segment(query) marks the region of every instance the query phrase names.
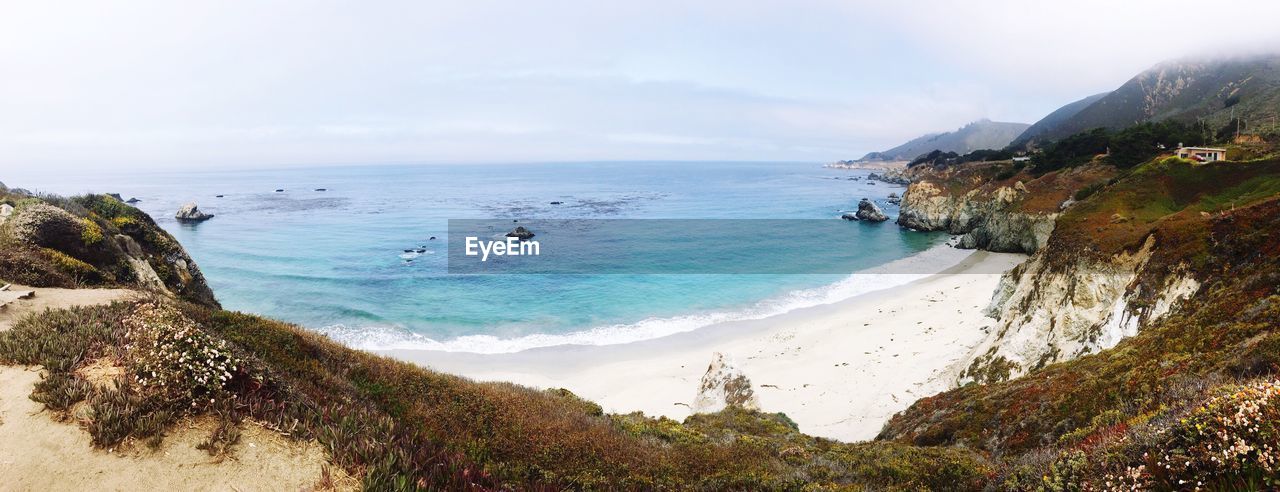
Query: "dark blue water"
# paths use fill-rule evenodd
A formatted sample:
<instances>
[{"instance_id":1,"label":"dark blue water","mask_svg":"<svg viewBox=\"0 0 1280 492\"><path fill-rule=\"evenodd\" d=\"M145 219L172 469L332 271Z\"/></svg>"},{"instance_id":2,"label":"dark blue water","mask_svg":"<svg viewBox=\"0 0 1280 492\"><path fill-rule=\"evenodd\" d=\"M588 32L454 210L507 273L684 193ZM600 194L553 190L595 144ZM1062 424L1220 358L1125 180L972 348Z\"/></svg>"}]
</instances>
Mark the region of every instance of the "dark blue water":
<instances>
[{"instance_id":1,"label":"dark blue water","mask_svg":"<svg viewBox=\"0 0 1280 492\"><path fill-rule=\"evenodd\" d=\"M114 192L143 200L137 205L173 233L195 258L224 307L300 323L360 347L412 347L497 352L561 343L614 343L660 336L726 320L760 317L865 292L876 287L847 275L448 275L445 242L449 219L497 218L519 220L580 218L753 219L836 219L864 196L879 200L903 187L847 179L867 172L827 169L811 163L682 163L667 162L330 167L286 170L82 176L30 176L8 184L61 193ZM870 253L849 258L848 273L919 253L941 242L941 236L903 231L891 224L848 223L848 243ZM179 225L172 216L182 203L192 201L216 218L194 226ZM621 239L652 242L654 238L639 236Z\"/></svg>"}]
</instances>

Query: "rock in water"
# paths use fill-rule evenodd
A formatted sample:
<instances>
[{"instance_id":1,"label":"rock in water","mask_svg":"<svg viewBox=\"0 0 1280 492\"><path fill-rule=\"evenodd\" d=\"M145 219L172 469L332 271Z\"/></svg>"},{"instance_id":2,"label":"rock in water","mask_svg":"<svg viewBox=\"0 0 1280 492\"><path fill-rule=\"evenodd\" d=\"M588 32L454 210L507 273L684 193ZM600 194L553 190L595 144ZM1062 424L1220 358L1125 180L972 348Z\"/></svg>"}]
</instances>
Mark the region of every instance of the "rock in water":
<instances>
[{"instance_id":1,"label":"rock in water","mask_svg":"<svg viewBox=\"0 0 1280 492\"><path fill-rule=\"evenodd\" d=\"M847 213L841 216L846 220L851 220L877 222L882 222L889 219L878 206L864 197L859 203L858 210L854 213Z\"/></svg>"},{"instance_id":2,"label":"rock in water","mask_svg":"<svg viewBox=\"0 0 1280 492\"><path fill-rule=\"evenodd\" d=\"M142 201L135 197L131 197L129 200L125 201L125 203L130 204L135 204Z\"/></svg>"},{"instance_id":3,"label":"rock in water","mask_svg":"<svg viewBox=\"0 0 1280 492\"><path fill-rule=\"evenodd\" d=\"M536 235L531 231L522 226L518 226L510 232L506 234L506 237L514 237L520 240L527 240L532 238Z\"/></svg>"},{"instance_id":4,"label":"rock in water","mask_svg":"<svg viewBox=\"0 0 1280 492\"><path fill-rule=\"evenodd\" d=\"M888 202L895 205L900 205L902 200L898 194L894 193L890 193L887 198Z\"/></svg>"},{"instance_id":5,"label":"rock in water","mask_svg":"<svg viewBox=\"0 0 1280 492\"><path fill-rule=\"evenodd\" d=\"M187 203L175 214L175 218L182 222L200 222L212 218L213 214L206 214L199 210L195 203Z\"/></svg>"},{"instance_id":6,"label":"rock in water","mask_svg":"<svg viewBox=\"0 0 1280 492\"><path fill-rule=\"evenodd\" d=\"M697 396L692 407L695 413L708 413L720 411L728 407L737 407L750 410L758 409L758 402L755 396L750 380L721 353L715 352L711 363L701 380Z\"/></svg>"}]
</instances>

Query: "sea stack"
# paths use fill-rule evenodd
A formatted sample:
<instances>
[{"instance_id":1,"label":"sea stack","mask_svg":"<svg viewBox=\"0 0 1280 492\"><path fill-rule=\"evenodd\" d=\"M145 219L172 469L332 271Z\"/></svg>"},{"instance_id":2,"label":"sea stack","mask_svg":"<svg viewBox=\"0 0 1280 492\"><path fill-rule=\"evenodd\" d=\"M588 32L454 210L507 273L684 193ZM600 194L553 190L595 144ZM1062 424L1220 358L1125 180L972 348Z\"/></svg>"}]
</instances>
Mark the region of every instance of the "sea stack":
<instances>
[{"instance_id":1,"label":"sea stack","mask_svg":"<svg viewBox=\"0 0 1280 492\"><path fill-rule=\"evenodd\" d=\"M510 232L506 234L506 237L514 237L520 240L527 240L532 238L536 235L531 231L522 226L518 226Z\"/></svg>"},{"instance_id":2,"label":"sea stack","mask_svg":"<svg viewBox=\"0 0 1280 492\"><path fill-rule=\"evenodd\" d=\"M858 210L854 213L847 213L841 216L844 220L850 220L876 222L882 222L889 219L878 206L868 199L864 198L858 203Z\"/></svg>"},{"instance_id":3,"label":"sea stack","mask_svg":"<svg viewBox=\"0 0 1280 492\"><path fill-rule=\"evenodd\" d=\"M175 218L179 221L193 223L205 221L213 217L214 215L201 212L195 203L187 203L175 214Z\"/></svg>"}]
</instances>

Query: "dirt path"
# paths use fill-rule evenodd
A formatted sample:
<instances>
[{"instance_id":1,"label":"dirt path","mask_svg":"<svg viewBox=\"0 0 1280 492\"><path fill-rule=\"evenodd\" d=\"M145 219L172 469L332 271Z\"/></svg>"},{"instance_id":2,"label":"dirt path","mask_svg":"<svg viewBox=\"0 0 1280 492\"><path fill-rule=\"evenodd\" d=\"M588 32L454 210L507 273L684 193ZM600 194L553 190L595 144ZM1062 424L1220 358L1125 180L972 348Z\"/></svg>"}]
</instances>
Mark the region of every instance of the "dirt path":
<instances>
[{"instance_id":1,"label":"dirt path","mask_svg":"<svg viewBox=\"0 0 1280 492\"><path fill-rule=\"evenodd\" d=\"M11 329L14 323L24 315L33 312L40 312L46 309L54 309L80 305L91 305L108 304L114 301L129 298L135 291L123 289L72 289L50 288L37 288L13 285L8 290L15 291L22 291L27 290L34 291L35 295L29 298L16 300L9 303L0 308L0 331L5 331Z\"/></svg>"}]
</instances>

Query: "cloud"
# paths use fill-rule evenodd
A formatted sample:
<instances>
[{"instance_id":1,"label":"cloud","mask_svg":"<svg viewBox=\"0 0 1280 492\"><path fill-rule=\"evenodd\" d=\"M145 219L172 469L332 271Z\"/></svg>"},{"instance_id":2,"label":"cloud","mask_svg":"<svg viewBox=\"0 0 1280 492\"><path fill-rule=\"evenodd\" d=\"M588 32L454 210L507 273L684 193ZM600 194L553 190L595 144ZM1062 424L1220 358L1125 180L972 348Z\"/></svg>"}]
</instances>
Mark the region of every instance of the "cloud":
<instances>
[{"instance_id":1,"label":"cloud","mask_svg":"<svg viewBox=\"0 0 1280 492\"><path fill-rule=\"evenodd\" d=\"M612 159L765 159L827 161L885 148L922 133L953 129L977 118L1030 121L1071 100L1117 86L1136 72L1168 57L1275 46L1280 37L1268 24L1280 7L1270 2L1234 2L1215 8L1232 28L1209 33L1176 25L1203 6L1186 2L893 2L651 2L618 4L578 1L525 2L161 1L139 0L118 2L25 2L6 7L0 30L0 167L26 163L65 168L104 165L162 168L178 165L233 166L325 163Z\"/></svg>"}]
</instances>

